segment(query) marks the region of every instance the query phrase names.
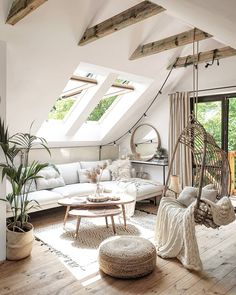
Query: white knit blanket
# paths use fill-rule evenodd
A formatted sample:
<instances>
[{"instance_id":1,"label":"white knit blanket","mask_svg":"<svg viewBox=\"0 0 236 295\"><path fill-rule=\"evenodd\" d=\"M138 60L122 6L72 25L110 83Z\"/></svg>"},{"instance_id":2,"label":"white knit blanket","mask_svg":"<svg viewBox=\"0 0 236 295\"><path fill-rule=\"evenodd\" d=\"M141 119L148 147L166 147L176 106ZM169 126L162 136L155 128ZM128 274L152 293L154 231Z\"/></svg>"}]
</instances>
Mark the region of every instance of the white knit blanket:
<instances>
[{"instance_id":1,"label":"white knit blanket","mask_svg":"<svg viewBox=\"0 0 236 295\"><path fill-rule=\"evenodd\" d=\"M152 185L158 187L163 186L158 182L156 182L151 180L136 178L129 178L127 179L121 179L117 181L117 184L118 186L121 190L122 191L130 195L134 198L135 202L126 205L126 216L129 217L133 216L134 215L136 200L139 189L146 185Z\"/></svg>"},{"instance_id":2,"label":"white knit blanket","mask_svg":"<svg viewBox=\"0 0 236 295\"><path fill-rule=\"evenodd\" d=\"M186 268L198 271L202 269L202 264L199 253L198 246L195 234L194 207L196 203L193 203L187 208L180 204L176 199L169 197L163 197L160 204L157 216L155 234L155 240L158 255L163 258L170 258L177 257ZM219 225L231 223L235 219L235 215L233 211L233 207L228 197L223 197L217 204L207 201L211 206L214 222Z\"/></svg>"}]
</instances>

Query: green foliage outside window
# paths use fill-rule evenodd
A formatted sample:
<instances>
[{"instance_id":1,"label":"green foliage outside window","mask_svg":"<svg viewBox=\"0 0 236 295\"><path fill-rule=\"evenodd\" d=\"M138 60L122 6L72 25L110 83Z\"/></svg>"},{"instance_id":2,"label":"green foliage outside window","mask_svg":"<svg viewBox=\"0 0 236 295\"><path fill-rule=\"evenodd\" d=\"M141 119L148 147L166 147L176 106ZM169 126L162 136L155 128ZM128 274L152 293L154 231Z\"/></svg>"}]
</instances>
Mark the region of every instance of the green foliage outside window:
<instances>
[{"instance_id":1,"label":"green foliage outside window","mask_svg":"<svg viewBox=\"0 0 236 295\"><path fill-rule=\"evenodd\" d=\"M215 102L210 102L198 103L197 108L197 118L207 131L208 132L213 136L216 141L216 142L221 148L221 102L217 101L213 101Z\"/></svg>"},{"instance_id":2,"label":"green foliage outside window","mask_svg":"<svg viewBox=\"0 0 236 295\"><path fill-rule=\"evenodd\" d=\"M212 101L214 102L210 102L198 103L197 110L197 117L201 124L202 123L206 130L215 138L216 142L220 147L221 145L221 102L219 101ZM228 133L228 150L231 151L236 151L236 98L233 98L229 99L229 112Z\"/></svg>"},{"instance_id":3,"label":"green foliage outside window","mask_svg":"<svg viewBox=\"0 0 236 295\"><path fill-rule=\"evenodd\" d=\"M236 98L232 98L234 99L229 99L229 123L228 132L229 136L228 137L228 150L231 151L236 151Z\"/></svg>"},{"instance_id":4,"label":"green foliage outside window","mask_svg":"<svg viewBox=\"0 0 236 295\"><path fill-rule=\"evenodd\" d=\"M74 99L70 98L65 99L59 98L56 102L55 104L49 113L48 119L61 120L63 120L68 113L75 101Z\"/></svg>"},{"instance_id":5,"label":"green foliage outside window","mask_svg":"<svg viewBox=\"0 0 236 295\"><path fill-rule=\"evenodd\" d=\"M113 96L109 97L102 99L90 114L88 118L87 117L87 121L99 121L100 119L112 104L116 99L119 96Z\"/></svg>"}]
</instances>

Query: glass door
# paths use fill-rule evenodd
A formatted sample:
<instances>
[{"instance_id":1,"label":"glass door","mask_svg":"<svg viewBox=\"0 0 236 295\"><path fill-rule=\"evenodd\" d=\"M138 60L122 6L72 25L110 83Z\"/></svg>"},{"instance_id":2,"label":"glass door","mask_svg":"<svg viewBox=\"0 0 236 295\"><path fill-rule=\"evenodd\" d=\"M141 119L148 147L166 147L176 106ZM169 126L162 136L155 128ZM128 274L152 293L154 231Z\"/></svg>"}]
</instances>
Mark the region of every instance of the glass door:
<instances>
[{"instance_id":1,"label":"glass door","mask_svg":"<svg viewBox=\"0 0 236 295\"><path fill-rule=\"evenodd\" d=\"M231 170L232 184L231 182L232 190L232 194L236 195L236 94L235 97L232 97L228 99L229 103L228 122L228 151L229 159Z\"/></svg>"},{"instance_id":2,"label":"glass door","mask_svg":"<svg viewBox=\"0 0 236 295\"><path fill-rule=\"evenodd\" d=\"M196 106L196 115L197 119L204 127L207 131L209 133L213 136L217 144L221 147L222 147L222 102L223 101L220 100L216 101L199 101L197 105Z\"/></svg>"},{"instance_id":3,"label":"glass door","mask_svg":"<svg viewBox=\"0 0 236 295\"><path fill-rule=\"evenodd\" d=\"M198 103L192 102L192 110L197 116L198 121L202 124L207 131L213 136L216 142L221 148L227 152L230 164L232 179L232 188L231 193L236 195L236 94L224 94L222 95L218 95L202 97L198 97Z\"/></svg>"}]
</instances>

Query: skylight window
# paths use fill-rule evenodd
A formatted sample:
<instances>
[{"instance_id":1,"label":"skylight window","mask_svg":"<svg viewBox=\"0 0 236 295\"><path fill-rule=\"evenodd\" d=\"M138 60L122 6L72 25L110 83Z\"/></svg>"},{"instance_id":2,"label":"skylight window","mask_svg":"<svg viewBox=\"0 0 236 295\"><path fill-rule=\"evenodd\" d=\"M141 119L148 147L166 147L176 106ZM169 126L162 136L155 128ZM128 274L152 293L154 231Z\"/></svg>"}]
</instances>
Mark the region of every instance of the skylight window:
<instances>
[{"instance_id":1,"label":"skylight window","mask_svg":"<svg viewBox=\"0 0 236 295\"><path fill-rule=\"evenodd\" d=\"M48 117L49 120L63 120L68 113L75 102L75 99L73 98L68 98L64 99L62 98L58 98L55 104L51 110L50 111Z\"/></svg>"},{"instance_id":2,"label":"skylight window","mask_svg":"<svg viewBox=\"0 0 236 295\"><path fill-rule=\"evenodd\" d=\"M97 85L97 80L91 77L95 76L91 73L87 73L86 76L81 76L73 75L67 84L62 93L50 111L48 117L49 120L64 120L66 116L69 112L74 104L78 99L83 91L85 91L89 88L94 86Z\"/></svg>"},{"instance_id":3,"label":"skylight window","mask_svg":"<svg viewBox=\"0 0 236 295\"><path fill-rule=\"evenodd\" d=\"M120 79L116 79L116 80L98 104L90 114L87 119L87 121L98 121L102 119L106 112L110 109L114 102L124 94L134 90L134 87L130 85L128 80Z\"/></svg>"},{"instance_id":4,"label":"skylight window","mask_svg":"<svg viewBox=\"0 0 236 295\"><path fill-rule=\"evenodd\" d=\"M99 121L105 113L110 107L113 103L118 97L118 95L116 96L112 96L103 98L94 109L90 114L88 118L87 117L87 121Z\"/></svg>"}]
</instances>

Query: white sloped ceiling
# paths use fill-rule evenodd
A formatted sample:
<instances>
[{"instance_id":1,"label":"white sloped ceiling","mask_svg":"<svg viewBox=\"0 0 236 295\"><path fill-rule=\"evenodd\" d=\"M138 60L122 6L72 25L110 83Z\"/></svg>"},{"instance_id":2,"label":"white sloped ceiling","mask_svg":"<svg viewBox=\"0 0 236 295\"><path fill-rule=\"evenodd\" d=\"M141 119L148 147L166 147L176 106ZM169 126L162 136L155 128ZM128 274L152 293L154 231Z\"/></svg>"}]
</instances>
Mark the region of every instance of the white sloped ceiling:
<instances>
[{"instance_id":1,"label":"white sloped ceiling","mask_svg":"<svg viewBox=\"0 0 236 295\"><path fill-rule=\"evenodd\" d=\"M86 28L106 19L140 2L132 0L72 0L68 1L62 0L51 0L47 2L14 26L6 25L5 21L10 4L8 0L0 0L1 7L0 12L0 39L7 41L7 117L11 132L28 130L31 121L35 121L33 131L37 131L47 116L49 111L65 86L69 78L77 67L82 62L110 68L112 72L119 71L133 75L143 76L154 81L143 98L138 101L134 108L125 114L125 120L121 120L114 127L114 131L104 136L104 141L109 140L125 131L141 115L144 108L153 97L163 81L167 73L166 67L179 54L191 54L191 46L176 49L136 60L130 62L129 57L139 44L150 42L182 32L194 26L204 30L208 31L207 23L209 20L209 33L213 34L217 40L222 41L229 45L236 45L233 39L231 26L234 20L234 31L236 20L230 6L236 1L229 1L229 7L225 6L219 17L212 17L208 20L204 20L203 13L207 8L203 1L154 1L167 8L167 12L157 15L82 47L77 45ZM174 72L167 84L169 92L175 87L177 83L185 73L184 68ZM211 49L223 45L212 39L201 42L201 50ZM214 5L215 13L220 14L220 0L216 0ZM219 23L222 27L227 18L228 20L225 29L220 29ZM202 17L194 16L193 9L200 13ZM196 4L201 2L201 9L197 10Z\"/></svg>"}]
</instances>

